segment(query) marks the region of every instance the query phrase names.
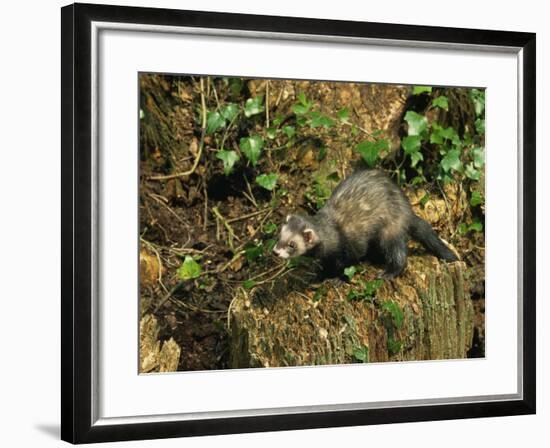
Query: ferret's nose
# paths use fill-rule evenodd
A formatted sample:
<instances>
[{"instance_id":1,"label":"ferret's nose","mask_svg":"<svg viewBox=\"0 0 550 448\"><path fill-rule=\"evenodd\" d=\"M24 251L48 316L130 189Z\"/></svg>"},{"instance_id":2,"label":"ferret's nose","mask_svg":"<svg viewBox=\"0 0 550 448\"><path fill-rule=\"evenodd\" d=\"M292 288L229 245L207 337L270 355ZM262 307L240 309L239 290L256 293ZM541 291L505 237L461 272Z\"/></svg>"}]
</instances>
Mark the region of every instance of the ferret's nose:
<instances>
[{"instance_id":1,"label":"ferret's nose","mask_svg":"<svg viewBox=\"0 0 550 448\"><path fill-rule=\"evenodd\" d=\"M279 256L279 249L278 251L277 247L274 247L272 251L274 255Z\"/></svg>"}]
</instances>

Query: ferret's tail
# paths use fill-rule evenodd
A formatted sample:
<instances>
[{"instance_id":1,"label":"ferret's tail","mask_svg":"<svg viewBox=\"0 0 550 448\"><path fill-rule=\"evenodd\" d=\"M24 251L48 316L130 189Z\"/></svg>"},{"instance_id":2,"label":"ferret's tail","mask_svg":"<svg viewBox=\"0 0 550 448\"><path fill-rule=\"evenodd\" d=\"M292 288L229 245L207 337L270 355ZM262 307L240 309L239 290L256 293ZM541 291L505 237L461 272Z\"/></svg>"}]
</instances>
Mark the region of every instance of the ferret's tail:
<instances>
[{"instance_id":1,"label":"ferret's tail","mask_svg":"<svg viewBox=\"0 0 550 448\"><path fill-rule=\"evenodd\" d=\"M411 237L422 244L429 252L441 259L448 261L457 261L458 259L456 255L446 246L429 224L418 216L414 215L409 230Z\"/></svg>"}]
</instances>

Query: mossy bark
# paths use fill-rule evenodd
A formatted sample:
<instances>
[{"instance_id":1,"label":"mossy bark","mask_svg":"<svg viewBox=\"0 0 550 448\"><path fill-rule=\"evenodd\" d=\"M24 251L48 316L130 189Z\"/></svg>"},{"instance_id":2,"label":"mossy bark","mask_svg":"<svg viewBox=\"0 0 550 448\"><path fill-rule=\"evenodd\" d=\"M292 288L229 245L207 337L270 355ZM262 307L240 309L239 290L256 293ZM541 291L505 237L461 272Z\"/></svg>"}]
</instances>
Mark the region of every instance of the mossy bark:
<instances>
[{"instance_id":1,"label":"mossy bark","mask_svg":"<svg viewBox=\"0 0 550 448\"><path fill-rule=\"evenodd\" d=\"M350 300L346 297L355 284L344 284L336 286L329 282L295 291L287 281L288 289L271 285L268 290L259 288L247 293L243 289L235 299L231 311L231 368L340 364L358 362L365 358L370 362L451 359L465 358L472 344L474 312L464 264L460 262L445 264L430 256L410 257L408 267L403 275L391 281L385 281L372 299ZM373 278L376 269L369 267L362 277ZM359 279L353 278L356 285Z\"/></svg>"}]
</instances>

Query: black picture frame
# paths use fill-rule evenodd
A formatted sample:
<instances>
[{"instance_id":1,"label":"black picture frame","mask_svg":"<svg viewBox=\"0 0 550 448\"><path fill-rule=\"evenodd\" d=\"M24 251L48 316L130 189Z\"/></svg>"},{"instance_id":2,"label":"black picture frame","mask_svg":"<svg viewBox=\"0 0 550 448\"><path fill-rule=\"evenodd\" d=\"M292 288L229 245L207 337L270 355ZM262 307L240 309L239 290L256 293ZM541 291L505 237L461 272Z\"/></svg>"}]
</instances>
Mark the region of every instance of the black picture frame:
<instances>
[{"instance_id":1,"label":"black picture frame","mask_svg":"<svg viewBox=\"0 0 550 448\"><path fill-rule=\"evenodd\" d=\"M62 278L61 338L62 342L61 389L61 436L63 440L76 443L158 438L361 425L528 414L536 412L536 343L535 339L536 257L535 195L536 191L535 152L535 69L536 35L528 33L325 20L97 5L74 4L62 8L61 62L62 112ZM521 343L523 354L523 397L519 400L400 407L245 417L215 418L200 420L108 425L94 426L92 419L92 281L92 180L91 139L92 133L91 80L91 25L93 21L100 21L240 30L385 39L408 41L514 47L522 51L523 106L521 111L523 155L521 164L523 184L521 201L523 234L521 243L523 254L520 274L523 290L522 310L523 336Z\"/></svg>"}]
</instances>

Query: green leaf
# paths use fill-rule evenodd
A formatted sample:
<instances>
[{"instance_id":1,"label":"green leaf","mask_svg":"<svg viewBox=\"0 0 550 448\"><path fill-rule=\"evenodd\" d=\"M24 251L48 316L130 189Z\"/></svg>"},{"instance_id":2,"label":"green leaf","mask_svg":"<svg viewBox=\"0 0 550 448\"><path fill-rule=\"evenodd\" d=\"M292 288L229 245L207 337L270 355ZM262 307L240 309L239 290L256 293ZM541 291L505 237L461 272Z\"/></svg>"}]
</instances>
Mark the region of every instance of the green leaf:
<instances>
[{"instance_id":1,"label":"green leaf","mask_svg":"<svg viewBox=\"0 0 550 448\"><path fill-rule=\"evenodd\" d=\"M428 201L429 201L430 197L429 193L425 193L425 194L420 200L420 204L424 207Z\"/></svg>"},{"instance_id":2,"label":"green leaf","mask_svg":"<svg viewBox=\"0 0 550 448\"><path fill-rule=\"evenodd\" d=\"M375 279L377 280L373 280L365 282L363 286L364 286L364 294L369 297L373 297L378 289L382 286L384 280L380 279Z\"/></svg>"},{"instance_id":3,"label":"green leaf","mask_svg":"<svg viewBox=\"0 0 550 448\"><path fill-rule=\"evenodd\" d=\"M401 328L403 323L404 317L403 311L401 309L398 304L390 300L389 300L382 303L382 307L385 311L389 313L396 328L399 329Z\"/></svg>"},{"instance_id":4,"label":"green leaf","mask_svg":"<svg viewBox=\"0 0 550 448\"><path fill-rule=\"evenodd\" d=\"M349 120L349 109L347 108L341 108L336 114L339 120L343 122L343 123L347 123Z\"/></svg>"},{"instance_id":5,"label":"green leaf","mask_svg":"<svg viewBox=\"0 0 550 448\"><path fill-rule=\"evenodd\" d=\"M446 141L451 141L455 145L460 145L460 138L455 130L451 127L444 128L436 123L435 122L432 126L430 137L430 143L442 145Z\"/></svg>"},{"instance_id":6,"label":"green leaf","mask_svg":"<svg viewBox=\"0 0 550 448\"><path fill-rule=\"evenodd\" d=\"M323 115L319 112L311 112L310 115L310 126L313 128L320 127L322 126L326 128L332 127L334 124L333 120L327 116Z\"/></svg>"},{"instance_id":7,"label":"green leaf","mask_svg":"<svg viewBox=\"0 0 550 448\"><path fill-rule=\"evenodd\" d=\"M261 154L264 143L263 139L258 135L253 135L253 136L241 138L239 144L242 151L250 162L255 166L257 163Z\"/></svg>"},{"instance_id":8,"label":"green leaf","mask_svg":"<svg viewBox=\"0 0 550 448\"><path fill-rule=\"evenodd\" d=\"M292 111L297 115L305 115L309 110L309 106L305 106L302 104L294 104L292 107Z\"/></svg>"},{"instance_id":9,"label":"green leaf","mask_svg":"<svg viewBox=\"0 0 550 448\"><path fill-rule=\"evenodd\" d=\"M277 181L278 178L276 174L272 173L268 174L262 174L256 177L256 183L268 190L271 191L275 188Z\"/></svg>"},{"instance_id":10,"label":"green leaf","mask_svg":"<svg viewBox=\"0 0 550 448\"><path fill-rule=\"evenodd\" d=\"M253 288L256 284L257 283L255 280L249 279L247 280L245 280L242 285L245 290L249 290Z\"/></svg>"},{"instance_id":11,"label":"green leaf","mask_svg":"<svg viewBox=\"0 0 550 448\"><path fill-rule=\"evenodd\" d=\"M419 161L423 160L423 156L421 152L419 151L418 151L410 154L411 160L411 166L415 168Z\"/></svg>"},{"instance_id":12,"label":"green leaf","mask_svg":"<svg viewBox=\"0 0 550 448\"><path fill-rule=\"evenodd\" d=\"M238 115L239 111L239 109L237 105L232 103L228 103L221 111L221 115L229 122L230 122Z\"/></svg>"},{"instance_id":13,"label":"green leaf","mask_svg":"<svg viewBox=\"0 0 550 448\"><path fill-rule=\"evenodd\" d=\"M225 118L218 112L207 112L206 134L213 134L219 129L225 126Z\"/></svg>"},{"instance_id":14,"label":"green leaf","mask_svg":"<svg viewBox=\"0 0 550 448\"><path fill-rule=\"evenodd\" d=\"M139 111L139 116L140 120L144 118L145 116L144 112L141 108Z\"/></svg>"},{"instance_id":15,"label":"green leaf","mask_svg":"<svg viewBox=\"0 0 550 448\"><path fill-rule=\"evenodd\" d=\"M460 223L458 226L458 232L462 235L466 234L468 231L468 225L465 223Z\"/></svg>"},{"instance_id":16,"label":"green leaf","mask_svg":"<svg viewBox=\"0 0 550 448\"><path fill-rule=\"evenodd\" d=\"M182 280L187 280L197 278L199 277L202 271L201 267L191 256L187 255L184 260L182 264L177 271L178 277Z\"/></svg>"},{"instance_id":17,"label":"green leaf","mask_svg":"<svg viewBox=\"0 0 550 448\"><path fill-rule=\"evenodd\" d=\"M481 116L484 111L485 107L485 91L483 90L475 89L471 89L470 92L470 97L474 103L475 111L477 117Z\"/></svg>"},{"instance_id":18,"label":"green leaf","mask_svg":"<svg viewBox=\"0 0 550 448\"><path fill-rule=\"evenodd\" d=\"M484 201L483 197L480 192L476 191L473 191L471 197L470 201L470 205L473 207L480 205L484 203Z\"/></svg>"},{"instance_id":19,"label":"green leaf","mask_svg":"<svg viewBox=\"0 0 550 448\"><path fill-rule=\"evenodd\" d=\"M415 136L407 136L402 139L401 145L405 153L410 155L411 154L417 152L419 152L421 145L421 137L417 135L413 135Z\"/></svg>"},{"instance_id":20,"label":"green leaf","mask_svg":"<svg viewBox=\"0 0 550 448\"><path fill-rule=\"evenodd\" d=\"M310 104L307 99L304 93L303 92L299 92L301 93L298 93L297 97L300 103L305 106L309 106Z\"/></svg>"},{"instance_id":21,"label":"green leaf","mask_svg":"<svg viewBox=\"0 0 550 448\"><path fill-rule=\"evenodd\" d=\"M483 167L485 163L485 161L484 148L480 147L476 147L471 150L471 155L473 159L474 165L478 169Z\"/></svg>"},{"instance_id":22,"label":"green leaf","mask_svg":"<svg viewBox=\"0 0 550 448\"><path fill-rule=\"evenodd\" d=\"M242 78L229 78L229 87L233 96L238 96L241 92L243 88L244 84Z\"/></svg>"},{"instance_id":23,"label":"green leaf","mask_svg":"<svg viewBox=\"0 0 550 448\"><path fill-rule=\"evenodd\" d=\"M277 243L277 240L273 239L269 239L265 241L264 248L264 253L267 255L272 254L270 253L274 250L273 249Z\"/></svg>"},{"instance_id":24,"label":"green leaf","mask_svg":"<svg viewBox=\"0 0 550 448\"><path fill-rule=\"evenodd\" d=\"M362 346L360 347L354 347L353 350L352 355L353 353L354 358L364 363L370 362L369 361L369 350L367 346Z\"/></svg>"},{"instance_id":25,"label":"green leaf","mask_svg":"<svg viewBox=\"0 0 550 448\"><path fill-rule=\"evenodd\" d=\"M267 222L269 223L264 224L262 229L265 234L270 234L274 233L277 229L277 225L271 221Z\"/></svg>"},{"instance_id":26,"label":"green leaf","mask_svg":"<svg viewBox=\"0 0 550 448\"><path fill-rule=\"evenodd\" d=\"M480 180L481 172L474 168L474 164L472 163L468 163L465 168L464 174L470 179L477 181L478 181Z\"/></svg>"},{"instance_id":27,"label":"green leaf","mask_svg":"<svg viewBox=\"0 0 550 448\"><path fill-rule=\"evenodd\" d=\"M357 272L357 268L354 266L350 266L344 269L344 275L348 277L349 280L351 280L356 273Z\"/></svg>"},{"instance_id":28,"label":"green leaf","mask_svg":"<svg viewBox=\"0 0 550 448\"><path fill-rule=\"evenodd\" d=\"M247 99L245 103L245 108L244 112L246 117L250 117L258 114L264 111L264 106L263 104L264 100L263 95L259 95L252 98Z\"/></svg>"},{"instance_id":29,"label":"green leaf","mask_svg":"<svg viewBox=\"0 0 550 448\"><path fill-rule=\"evenodd\" d=\"M248 262L253 262L263 255L264 251L261 243L258 245L252 245L245 248L245 258L246 258Z\"/></svg>"},{"instance_id":30,"label":"green leaf","mask_svg":"<svg viewBox=\"0 0 550 448\"><path fill-rule=\"evenodd\" d=\"M480 134L480 135L485 133L485 120L480 118L479 118L475 120L475 125L477 133Z\"/></svg>"},{"instance_id":31,"label":"green leaf","mask_svg":"<svg viewBox=\"0 0 550 448\"><path fill-rule=\"evenodd\" d=\"M294 136L296 132L295 127L287 125L282 128L287 137L290 139Z\"/></svg>"},{"instance_id":32,"label":"green leaf","mask_svg":"<svg viewBox=\"0 0 550 448\"><path fill-rule=\"evenodd\" d=\"M371 167L375 166L376 163L380 156L380 152L389 149L389 141L381 139L376 141L364 141L360 143L356 146L355 150L360 153L364 161Z\"/></svg>"},{"instance_id":33,"label":"green leaf","mask_svg":"<svg viewBox=\"0 0 550 448\"><path fill-rule=\"evenodd\" d=\"M438 107L447 111L448 111L448 98L445 96L441 95L436 98L433 99L432 104L433 107Z\"/></svg>"},{"instance_id":34,"label":"green leaf","mask_svg":"<svg viewBox=\"0 0 550 448\"><path fill-rule=\"evenodd\" d=\"M468 230L477 232L481 232L483 229L483 224L479 221L474 221L468 228Z\"/></svg>"},{"instance_id":35,"label":"green leaf","mask_svg":"<svg viewBox=\"0 0 550 448\"><path fill-rule=\"evenodd\" d=\"M456 171L460 171L462 167L462 163L460 160L460 150L456 149L452 149L444 156L440 163L440 164L444 171L448 173L452 170Z\"/></svg>"},{"instance_id":36,"label":"green leaf","mask_svg":"<svg viewBox=\"0 0 550 448\"><path fill-rule=\"evenodd\" d=\"M413 95L418 95L424 93L431 93L432 91L432 87L426 86L414 86L412 92Z\"/></svg>"},{"instance_id":37,"label":"green leaf","mask_svg":"<svg viewBox=\"0 0 550 448\"><path fill-rule=\"evenodd\" d=\"M277 129L276 127L270 127L266 129L266 134L269 139L273 139L276 137Z\"/></svg>"},{"instance_id":38,"label":"green leaf","mask_svg":"<svg viewBox=\"0 0 550 448\"><path fill-rule=\"evenodd\" d=\"M420 135L427 130L428 123L426 117L417 113L413 111L407 111L404 118L408 125L408 135L411 136Z\"/></svg>"},{"instance_id":39,"label":"green leaf","mask_svg":"<svg viewBox=\"0 0 550 448\"><path fill-rule=\"evenodd\" d=\"M216 158L222 160L224 168L224 174L229 175L232 171L235 164L240 158L236 152L232 150L219 150L216 154Z\"/></svg>"},{"instance_id":40,"label":"green leaf","mask_svg":"<svg viewBox=\"0 0 550 448\"><path fill-rule=\"evenodd\" d=\"M402 347L402 343L400 341L396 341L393 337L389 337L387 341L387 346L388 352L390 356L394 355L400 352Z\"/></svg>"}]
</instances>

